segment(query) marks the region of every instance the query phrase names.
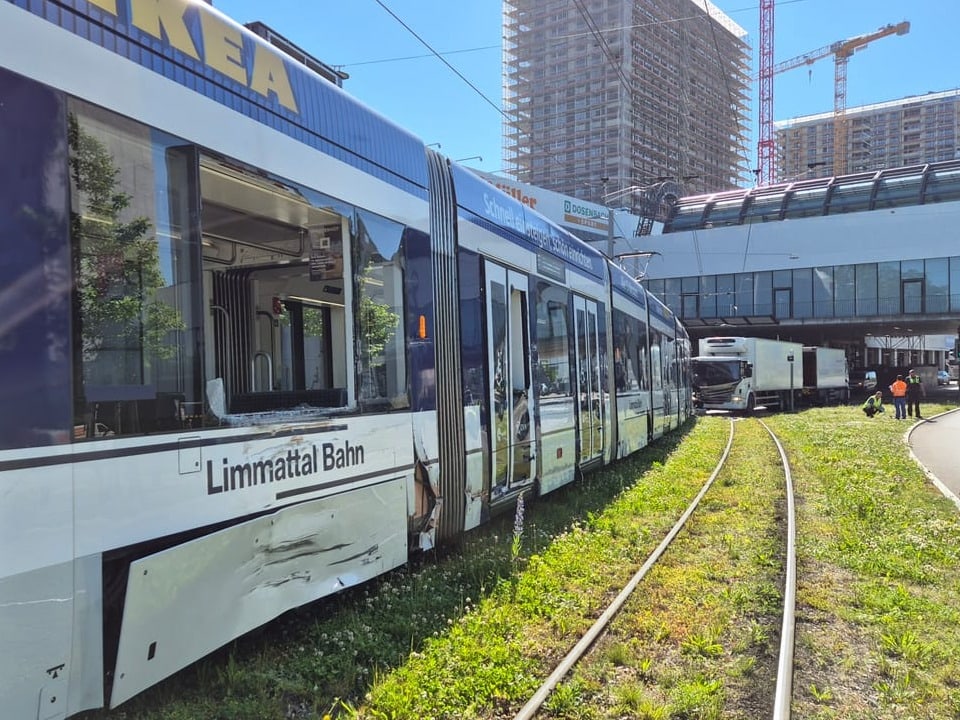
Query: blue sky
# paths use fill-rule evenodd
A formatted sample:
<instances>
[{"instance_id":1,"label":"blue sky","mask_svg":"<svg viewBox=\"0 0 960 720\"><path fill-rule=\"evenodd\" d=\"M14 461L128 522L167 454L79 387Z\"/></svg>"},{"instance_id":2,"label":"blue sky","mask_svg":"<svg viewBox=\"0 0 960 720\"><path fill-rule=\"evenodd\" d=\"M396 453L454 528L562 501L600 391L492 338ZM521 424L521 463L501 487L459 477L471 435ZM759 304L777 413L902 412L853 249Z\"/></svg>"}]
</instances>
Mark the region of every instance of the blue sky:
<instances>
[{"instance_id":1,"label":"blue sky","mask_svg":"<svg viewBox=\"0 0 960 720\"><path fill-rule=\"evenodd\" d=\"M239 22L261 20L322 61L342 68L351 75L343 87L362 102L431 143L440 143L442 152L454 159L481 156L463 163L491 173L501 169L501 0L355 0L344 1L301 0L214 0L215 7ZM885 25L908 20L912 25L908 35L880 38L853 56L848 63L847 107L960 88L960 0L776 0L774 62L780 62L854 36L870 33ZM779 120L833 110L834 103L834 64L831 56L812 64L777 75L774 82L774 119ZM759 27L759 0L712 0L747 32L756 70ZM755 98L750 113L749 141L752 153L756 153L758 109ZM413 32L444 57L456 72L434 56Z\"/></svg>"}]
</instances>

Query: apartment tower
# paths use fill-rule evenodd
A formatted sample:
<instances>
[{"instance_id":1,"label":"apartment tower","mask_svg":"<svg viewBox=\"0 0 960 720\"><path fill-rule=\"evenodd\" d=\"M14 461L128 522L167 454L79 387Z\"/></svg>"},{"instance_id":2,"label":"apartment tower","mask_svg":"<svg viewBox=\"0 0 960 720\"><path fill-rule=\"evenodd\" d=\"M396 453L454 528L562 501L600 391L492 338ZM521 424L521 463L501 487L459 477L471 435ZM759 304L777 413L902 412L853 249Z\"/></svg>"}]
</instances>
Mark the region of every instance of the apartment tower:
<instances>
[{"instance_id":1,"label":"apartment tower","mask_svg":"<svg viewBox=\"0 0 960 720\"><path fill-rule=\"evenodd\" d=\"M638 201L637 189L668 182L682 195L720 191L738 187L748 174L749 48L745 41L746 31L706 0L507 0L503 3L504 41L504 158L506 171L518 180L564 194L617 207L635 207Z\"/></svg>"},{"instance_id":2,"label":"apartment tower","mask_svg":"<svg viewBox=\"0 0 960 720\"><path fill-rule=\"evenodd\" d=\"M960 90L950 90L846 109L845 113L848 142L846 164L849 173L872 172L886 168L920 165L960 158ZM775 137L779 155L778 166L778 182L833 175L834 161L834 114L832 112L775 122Z\"/></svg>"}]
</instances>

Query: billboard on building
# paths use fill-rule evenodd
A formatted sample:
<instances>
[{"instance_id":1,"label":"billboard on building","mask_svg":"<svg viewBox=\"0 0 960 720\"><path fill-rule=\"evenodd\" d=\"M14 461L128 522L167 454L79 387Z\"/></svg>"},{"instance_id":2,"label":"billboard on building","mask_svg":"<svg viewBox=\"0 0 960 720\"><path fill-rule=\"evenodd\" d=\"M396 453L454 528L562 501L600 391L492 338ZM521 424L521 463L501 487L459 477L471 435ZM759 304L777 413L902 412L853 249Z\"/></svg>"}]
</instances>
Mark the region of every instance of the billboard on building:
<instances>
[{"instance_id":1,"label":"billboard on building","mask_svg":"<svg viewBox=\"0 0 960 720\"><path fill-rule=\"evenodd\" d=\"M469 170L520 202L567 229L588 242L607 241L612 238L621 239L635 236L641 218L624 210L615 209L495 175L471 168ZM613 233L610 227L611 211L613 212Z\"/></svg>"}]
</instances>

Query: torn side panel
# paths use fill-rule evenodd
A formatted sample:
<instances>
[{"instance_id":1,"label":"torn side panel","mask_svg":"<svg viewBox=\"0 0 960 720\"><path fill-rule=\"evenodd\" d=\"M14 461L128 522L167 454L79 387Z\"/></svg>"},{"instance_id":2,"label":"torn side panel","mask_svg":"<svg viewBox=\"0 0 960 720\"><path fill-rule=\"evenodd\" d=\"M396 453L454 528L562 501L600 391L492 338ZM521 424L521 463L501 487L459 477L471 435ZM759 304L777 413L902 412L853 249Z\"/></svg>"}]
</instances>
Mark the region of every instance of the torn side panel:
<instances>
[{"instance_id":1,"label":"torn side panel","mask_svg":"<svg viewBox=\"0 0 960 720\"><path fill-rule=\"evenodd\" d=\"M411 478L405 474L381 483L288 508L152 555L131 564L111 704L111 708L231 640L293 608L370 579L407 561L407 493Z\"/></svg>"}]
</instances>

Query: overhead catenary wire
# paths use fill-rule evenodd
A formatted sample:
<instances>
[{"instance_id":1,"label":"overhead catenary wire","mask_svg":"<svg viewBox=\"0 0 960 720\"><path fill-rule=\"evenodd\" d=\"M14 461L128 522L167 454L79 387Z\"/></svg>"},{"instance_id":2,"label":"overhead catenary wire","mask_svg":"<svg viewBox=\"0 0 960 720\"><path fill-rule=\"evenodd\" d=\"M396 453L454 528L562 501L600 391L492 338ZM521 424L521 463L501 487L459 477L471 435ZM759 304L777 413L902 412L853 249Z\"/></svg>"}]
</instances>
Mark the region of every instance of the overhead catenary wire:
<instances>
[{"instance_id":1,"label":"overhead catenary wire","mask_svg":"<svg viewBox=\"0 0 960 720\"><path fill-rule=\"evenodd\" d=\"M573 0L574 4L584 20L591 34L596 41L601 51L608 61L616 73L625 91L632 94L633 90L629 79L626 75L621 64L616 58L610 48L605 38L603 33L608 31L602 31L596 23L585 4L584 6L583 0Z\"/></svg>"},{"instance_id":2,"label":"overhead catenary wire","mask_svg":"<svg viewBox=\"0 0 960 720\"><path fill-rule=\"evenodd\" d=\"M412 35L425 47L430 50L431 54L442 62L459 78L464 82L488 104L496 110L499 115L509 122L511 119L499 106L488 97L474 84L449 62L434 48L395 13L381 0L375 0L382 8ZM539 147L546 152L547 149L542 144L536 141L534 137L527 135L530 143Z\"/></svg>"},{"instance_id":3,"label":"overhead catenary wire","mask_svg":"<svg viewBox=\"0 0 960 720\"><path fill-rule=\"evenodd\" d=\"M502 110L456 68L449 62L425 40L395 13L381 0L375 0L381 7L399 23L424 46L431 51L431 54L441 61L465 83L485 101L493 107L497 112L506 117Z\"/></svg>"},{"instance_id":4,"label":"overhead catenary wire","mask_svg":"<svg viewBox=\"0 0 960 720\"><path fill-rule=\"evenodd\" d=\"M395 13L381 0L375 0L379 5L413 36L430 51L432 56L436 57L479 95L505 119L509 121L510 117L471 82L436 50ZM626 233L622 233L630 248L636 250L635 246ZM621 81L626 83L625 88L630 92L630 86L620 69ZM542 144L538 143L534 138L527 136L531 143L545 149ZM606 43L601 38L597 39L606 48ZM608 58L612 59L608 53ZM594 23L597 32L599 32Z\"/></svg>"},{"instance_id":5,"label":"overhead catenary wire","mask_svg":"<svg viewBox=\"0 0 960 720\"><path fill-rule=\"evenodd\" d=\"M502 49L502 45L485 45L469 48L463 48L439 52L434 52L416 55L399 56L332 65L337 68L357 67L367 65L401 62L450 55ZM695 16L687 16L662 20L605 28L602 32L615 32L624 30L641 29L682 22L682 21L698 19L700 15ZM582 36L593 35L591 31L572 33L566 35L559 35L554 39L575 39ZM734 14L757 9L756 5L730 10L727 14ZM780 0L778 5L786 5L805 2L810 2L810 0Z\"/></svg>"}]
</instances>

